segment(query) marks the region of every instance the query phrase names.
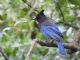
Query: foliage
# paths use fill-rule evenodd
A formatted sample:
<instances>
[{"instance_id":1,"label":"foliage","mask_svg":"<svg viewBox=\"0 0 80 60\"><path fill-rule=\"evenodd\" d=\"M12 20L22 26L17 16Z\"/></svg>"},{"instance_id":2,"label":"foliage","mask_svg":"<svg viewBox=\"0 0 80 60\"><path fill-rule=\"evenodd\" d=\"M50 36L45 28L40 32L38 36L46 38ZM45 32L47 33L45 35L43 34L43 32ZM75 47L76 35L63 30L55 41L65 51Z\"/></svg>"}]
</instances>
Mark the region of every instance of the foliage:
<instances>
[{"instance_id":1,"label":"foliage","mask_svg":"<svg viewBox=\"0 0 80 60\"><path fill-rule=\"evenodd\" d=\"M79 11L80 7L80 0L0 0L0 44L3 48L5 52L8 56L10 60L24 60L26 53L29 49L31 45L31 35L32 31L35 31L36 33L36 38L38 38L40 40L44 39L42 35L39 33L38 28L37 30L34 26L34 22L33 17L29 16L28 14L32 8L34 9L30 12L34 12L33 14L34 18L38 13L37 11L39 11L40 12L43 8L45 11L45 15L51 19L52 19L53 23L55 20L55 23L59 23L59 24L57 24L60 29L64 35L64 39L63 39L64 41L62 42L70 41L73 37L76 31L77 31L76 29L72 27L67 25L62 24L66 22L67 23L71 24L73 26L80 27L80 9ZM56 48L51 48L43 47L37 44L34 49L30 57L30 60L51 60L55 59L56 60L58 55L56 51ZM0 56L0 60L5 60L3 56L1 54ZM66 58L69 60L70 58L70 60L73 58L71 57ZM80 56L79 54L76 54L78 58ZM64 22L62 23L59 22ZM62 10L62 14L61 12Z\"/></svg>"}]
</instances>

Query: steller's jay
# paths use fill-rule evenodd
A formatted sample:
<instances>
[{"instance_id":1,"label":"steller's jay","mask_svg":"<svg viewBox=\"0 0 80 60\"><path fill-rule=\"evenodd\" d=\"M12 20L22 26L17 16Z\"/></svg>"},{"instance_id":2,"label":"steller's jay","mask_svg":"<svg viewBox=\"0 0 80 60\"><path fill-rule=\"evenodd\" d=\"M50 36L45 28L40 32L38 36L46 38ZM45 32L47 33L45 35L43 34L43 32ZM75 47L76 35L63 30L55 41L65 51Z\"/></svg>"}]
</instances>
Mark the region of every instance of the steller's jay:
<instances>
[{"instance_id":1,"label":"steller's jay","mask_svg":"<svg viewBox=\"0 0 80 60\"><path fill-rule=\"evenodd\" d=\"M47 40L52 39L56 41L59 51L60 54L66 56L66 52L62 44L61 40L63 36L59 30L56 26L56 25L51 22L44 14L43 12L45 11L43 9L36 17L35 19L38 23L39 29L42 34L45 38Z\"/></svg>"}]
</instances>

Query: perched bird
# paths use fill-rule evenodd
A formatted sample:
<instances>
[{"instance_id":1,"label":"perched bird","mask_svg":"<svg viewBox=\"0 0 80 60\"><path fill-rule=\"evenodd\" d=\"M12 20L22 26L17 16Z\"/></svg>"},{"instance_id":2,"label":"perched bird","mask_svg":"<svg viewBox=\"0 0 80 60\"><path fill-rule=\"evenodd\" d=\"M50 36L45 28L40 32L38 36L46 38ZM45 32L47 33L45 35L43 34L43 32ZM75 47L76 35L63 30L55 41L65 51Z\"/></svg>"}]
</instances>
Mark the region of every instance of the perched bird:
<instances>
[{"instance_id":1,"label":"perched bird","mask_svg":"<svg viewBox=\"0 0 80 60\"><path fill-rule=\"evenodd\" d=\"M42 10L36 17L35 19L38 23L39 29L42 34L45 38L46 40L50 40L51 39L56 41L59 51L60 54L64 56L66 56L66 52L63 46L61 41L63 36L55 24L50 21L44 14L44 10Z\"/></svg>"}]
</instances>

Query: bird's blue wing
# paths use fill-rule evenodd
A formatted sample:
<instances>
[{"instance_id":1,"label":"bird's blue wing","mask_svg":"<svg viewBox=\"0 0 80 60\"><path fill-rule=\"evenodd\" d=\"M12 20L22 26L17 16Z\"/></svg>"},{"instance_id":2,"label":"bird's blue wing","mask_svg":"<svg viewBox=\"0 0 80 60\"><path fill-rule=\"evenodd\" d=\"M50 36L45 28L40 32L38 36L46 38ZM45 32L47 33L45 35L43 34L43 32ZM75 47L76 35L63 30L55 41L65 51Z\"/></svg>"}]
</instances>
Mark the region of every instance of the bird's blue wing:
<instances>
[{"instance_id":1,"label":"bird's blue wing","mask_svg":"<svg viewBox=\"0 0 80 60\"><path fill-rule=\"evenodd\" d=\"M50 21L46 20L48 21L43 22L41 25L47 26L49 29L53 31L61 37L63 37L62 33L60 31L55 24Z\"/></svg>"},{"instance_id":2,"label":"bird's blue wing","mask_svg":"<svg viewBox=\"0 0 80 60\"><path fill-rule=\"evenodd\" d=\"M61 37L63 37L62 33L61 33L57 27L53 25L54 26L48 26L50 30L52 30L53 31Z\"/></svg>"},{"instance_id":3,"label":"bird's blue wing","mask_svg":"<svg viewBox=\"0 0 80 60\"><path fill-rule=\"evenodd\" d=\"M56 33L55 32L57 31L52 30L50 27L43 25L39 27L41 28L40 29L41 33L46 37L44 38L52 38L56 40L61 40L60 36Z\"/></svg>"},{"instance_id":4,"label":"bird's blue wing","mask_svg":"<svg viewBox=\"0 0 80 60\"><path fill-rule=\"evenodd\" d=\"M39 28L41 33L42 33L42 34L46 39L47 40L51 37L48 35L46 30L48 29L44 26L40 26Z\"/></svg>"}]
</instances>

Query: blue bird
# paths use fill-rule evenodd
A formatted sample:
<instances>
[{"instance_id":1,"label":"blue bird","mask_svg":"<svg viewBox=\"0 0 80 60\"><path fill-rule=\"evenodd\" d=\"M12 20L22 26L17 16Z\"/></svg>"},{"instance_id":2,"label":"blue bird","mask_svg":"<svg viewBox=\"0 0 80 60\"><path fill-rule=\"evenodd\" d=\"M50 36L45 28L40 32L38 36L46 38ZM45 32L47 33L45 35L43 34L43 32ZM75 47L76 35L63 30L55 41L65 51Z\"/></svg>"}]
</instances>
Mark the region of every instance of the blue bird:
<instances>
[{"instance_id":1,"label":"blue bird","mask_svg":"<svg viewBox=\"0 0 80 60\"><path fill-rule=\"evenodd\" d=\"M52 39L56 41L59 51L60 54L64 56L66 56L66 52L63 46L61 41L63 36L55 24L54 24L45 16L43 12L45 11L43 10L36 16L35 20L38 22L39 28L40 31L45 38L47 40Z\"/></svg>"}]
</instances>

